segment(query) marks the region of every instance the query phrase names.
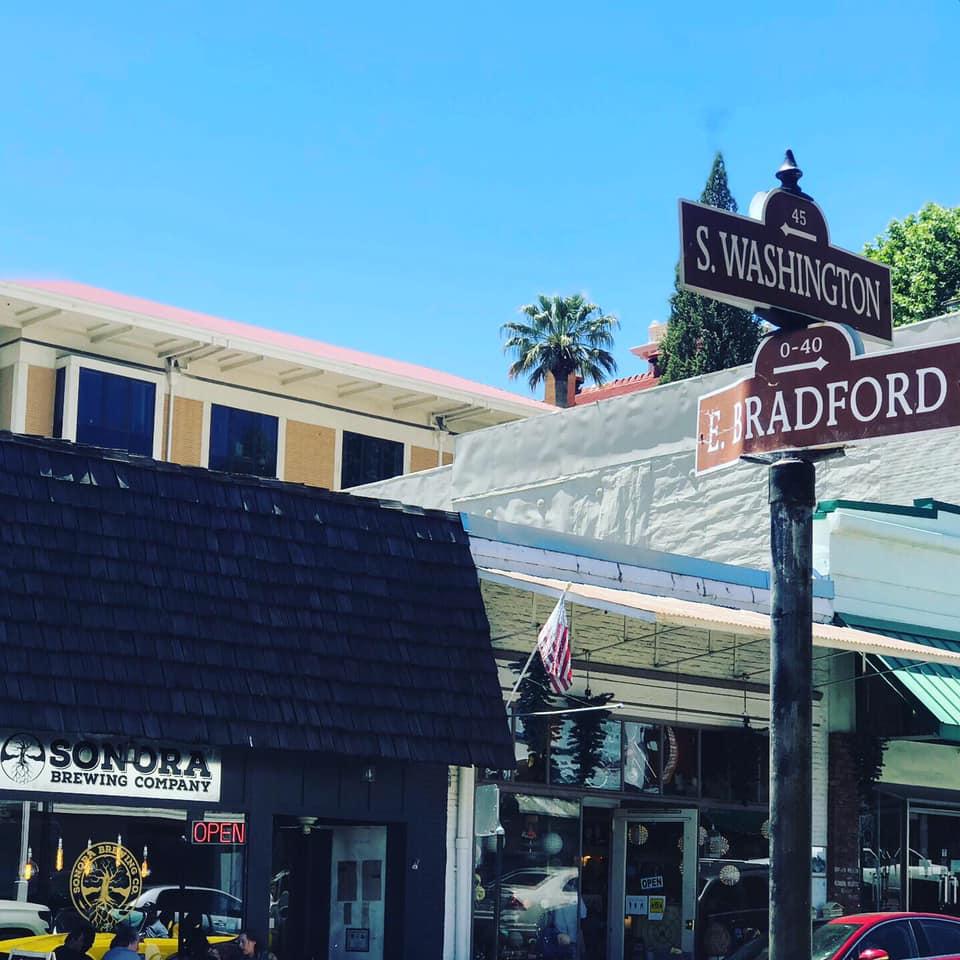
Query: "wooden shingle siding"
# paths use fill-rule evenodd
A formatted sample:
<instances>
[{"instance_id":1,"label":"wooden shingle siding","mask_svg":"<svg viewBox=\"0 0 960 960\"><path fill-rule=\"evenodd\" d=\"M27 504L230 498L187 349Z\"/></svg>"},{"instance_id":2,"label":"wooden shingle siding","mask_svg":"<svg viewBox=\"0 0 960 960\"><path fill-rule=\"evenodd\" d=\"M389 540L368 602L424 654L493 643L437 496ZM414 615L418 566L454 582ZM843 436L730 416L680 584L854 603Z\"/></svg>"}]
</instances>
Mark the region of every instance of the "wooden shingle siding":
<instances>
[{"instance_id":1,"label":"wooden shingle siding","mask_svg":"<svg viewBox=\"0 0 960 960\"><path fill-rule=\"evenodd\" d=\"M466 533L457 514L411 508L276 481L229 475L49 440L0 434L0 602L0 727L18 727L26 715L47 732L142 737L227 747L312 751L351 756L505 768L514 757L490 643L489 627Z\"/></svg>"}]
</instances>

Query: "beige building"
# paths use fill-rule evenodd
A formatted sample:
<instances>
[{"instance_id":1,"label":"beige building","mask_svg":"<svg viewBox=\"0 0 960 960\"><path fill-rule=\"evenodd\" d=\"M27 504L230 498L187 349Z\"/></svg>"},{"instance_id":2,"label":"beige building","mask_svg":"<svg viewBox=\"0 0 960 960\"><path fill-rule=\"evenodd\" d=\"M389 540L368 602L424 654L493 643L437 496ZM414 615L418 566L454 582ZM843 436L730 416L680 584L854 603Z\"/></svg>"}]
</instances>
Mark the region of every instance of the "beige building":
<instances>
[{"instance_id":1,"label":"beige building","mask_svg":"<svg viewBox=\"0 0 960 960\"><path fill-rule=\"evenodd\" d=\"M522 419L551 409L538 401L422 367L74 283L57 281L0 281L0 429L67 439L203 467L273 477L337 490L452 463L455 435Z\"/></svg>"}]
</instances>

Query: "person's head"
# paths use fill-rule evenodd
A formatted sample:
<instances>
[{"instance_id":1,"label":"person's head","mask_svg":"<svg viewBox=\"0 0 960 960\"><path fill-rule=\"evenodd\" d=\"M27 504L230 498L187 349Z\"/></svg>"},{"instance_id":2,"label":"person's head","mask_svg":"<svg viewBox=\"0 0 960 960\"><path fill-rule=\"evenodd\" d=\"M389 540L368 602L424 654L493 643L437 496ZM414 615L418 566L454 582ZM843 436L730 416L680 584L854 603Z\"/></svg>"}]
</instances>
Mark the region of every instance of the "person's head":
<instances>
[{"instance_id":1,"label":"person's head","mask_svg":"<svg viewBox=\"0 0 960 960\"><path fill-rule=\"evenodd\" d=\"M238 945L243 956L248 957L255 957L261 952L265 945L264 941L259 934L246 927L240 934L238 940Z\"/></svg>"},{"instance_id":2,"label":"person's head","mask_svg":"<svg viewBox=\"0 0 960 960\"><path fill-rule=\"evenodd\" d=\"M85 921L81 921L76 924L66 938L63 944L66 946L81 953L86 953L93 945L95 938L95 931L91 924Z\"/></svg>"},{"instance_id":3,"label":"person's head","mask_svg":"<svg viewBox=\"0 0 960 960\"><path fill-rule=\"evenodd\" d=\"M140 940L140 932L138 928L133 926L125 924L117 927L115 933L111 946L114 947L124 947L136 951L138 945Z\"/></svg>"}]
</instances>

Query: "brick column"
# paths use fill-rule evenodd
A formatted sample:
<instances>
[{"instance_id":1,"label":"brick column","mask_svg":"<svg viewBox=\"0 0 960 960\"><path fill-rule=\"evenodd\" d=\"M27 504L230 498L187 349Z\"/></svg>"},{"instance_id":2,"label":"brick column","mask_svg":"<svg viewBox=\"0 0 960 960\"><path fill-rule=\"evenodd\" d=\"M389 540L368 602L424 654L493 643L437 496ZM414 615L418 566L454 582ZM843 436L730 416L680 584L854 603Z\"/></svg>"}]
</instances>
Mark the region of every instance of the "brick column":
<instances>
[{"instance_id":1,"label":"brick column","mask_svg":"<svg viewBox=\"0 0 960 960\"><path fill-rule=\"evenodd\" d=\"M860 883L859 796L855 750L855 735L847 732L830 732L829 737L828 778L828 900L839 902L847 913L860 911Z\"/></svg>"}]
</instances>

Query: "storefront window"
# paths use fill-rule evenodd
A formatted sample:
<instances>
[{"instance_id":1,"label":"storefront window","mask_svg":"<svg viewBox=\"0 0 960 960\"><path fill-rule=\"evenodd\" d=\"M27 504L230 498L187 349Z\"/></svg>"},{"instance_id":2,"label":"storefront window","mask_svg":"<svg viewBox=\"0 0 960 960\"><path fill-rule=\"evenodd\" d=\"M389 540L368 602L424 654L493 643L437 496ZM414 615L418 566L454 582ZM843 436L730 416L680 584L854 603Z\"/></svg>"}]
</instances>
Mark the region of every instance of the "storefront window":
<instances>
[{"instance_id":1,"label":"storefront window","mask_svg":"<svg viewBox=\"0 0 960 960\"><path fill-rule=\"evenodd\" d=\"M531 960L548 957L569 960L576 959L582 909L579 894L580 846L580 805L574 801L515 794L501 795L500 820L504 835L478 838L475 877L473 960L492 960L498 940L500 960Z\"/></svg>"},{"instance_id":2,"label":"storefront window","mask_svg":"<svg viewBox=\"0 0 960 960\"><path fill-rule=\"evenodd\" d=\"M0 805L0 867L11 882L0 894L0 899L21 899L43 907L53 932L63 932L81 917L105 934L126 918L141 924L151 939L171 941L167 954L175 951L178 926L182 921L199 926L209 938L235 938L243 924L244 844L216 845L188 843L187 813L183 810L48 802L7 802ZM216 814L218 821L244 825L243 816ZM25 850L20 835L24 817L28 819ZM245 840L244 830L237 835Z\"/></svg>"},{"instance_id":3,"label":"storefront window","mask_svg":"<svg viewBox=\"0 0 960 960\"><path fill-rule=\"evenodd\" d=\"M617 720L606 719L595 714L583 714L577 717L553 724L550 751L550 780L552 784L589 786L598 789L621 790L621 723Z\"/></svg>"},{"instance_id":4,"label":"storefront window","mask_svg":"<svg viewBox=\"0 0 960 960\"><path fill-rule=\"evenodd\" d=\"M625 790L656 794L660 793L662 726L636 722L625 722L624 726L624 765L623 778Z\"/></svg>"},{"instance_id":5,"label":"storefront window","mask_svg":"<svg viewBox=\"0 0 960 960\"><path fill-rule=\"evenodd\" d=\"M516 762L515 779L519 782L546 783L546 761L550 730L549 722L544 718L524 718L516 717L515 722L515 750Z\"/></svg>"},{"instance_id":6,"label":"storefront window","mask_svg":"<svg viewBox=\"0 0 960 960\"><path fill-rule=\"evenodd\" d=\"M699 796L699 732L693 729L665 726L663 741L663 763L661 776L664 794L673 796L694 797Z\"/></svg>"},{"instance_id":7,"label":"storefront window","mask_svg":"<svg viewBox=\"0 0 960 960\"><path fill-rule=\"evenodd\" d=\"M761 787L768 764L769 746L767 736L762 732L749 727L726 729L702 730L701 737L703 796L718 801L732 803L757 803L761 798Z\"/></svg>"},{"instance_id":8,"label":"storefront window","mask_svg":"<svg viewBox=\"0 0 960 960\"><path fill-rule=\"evenodd\" d=\"M902 865L905 849L903 839L905 800L878 792L875 815L861 818L861 900L864 909L886 911L906 909L905 892L901 886Z\"/></svg>"}]
</instances>

